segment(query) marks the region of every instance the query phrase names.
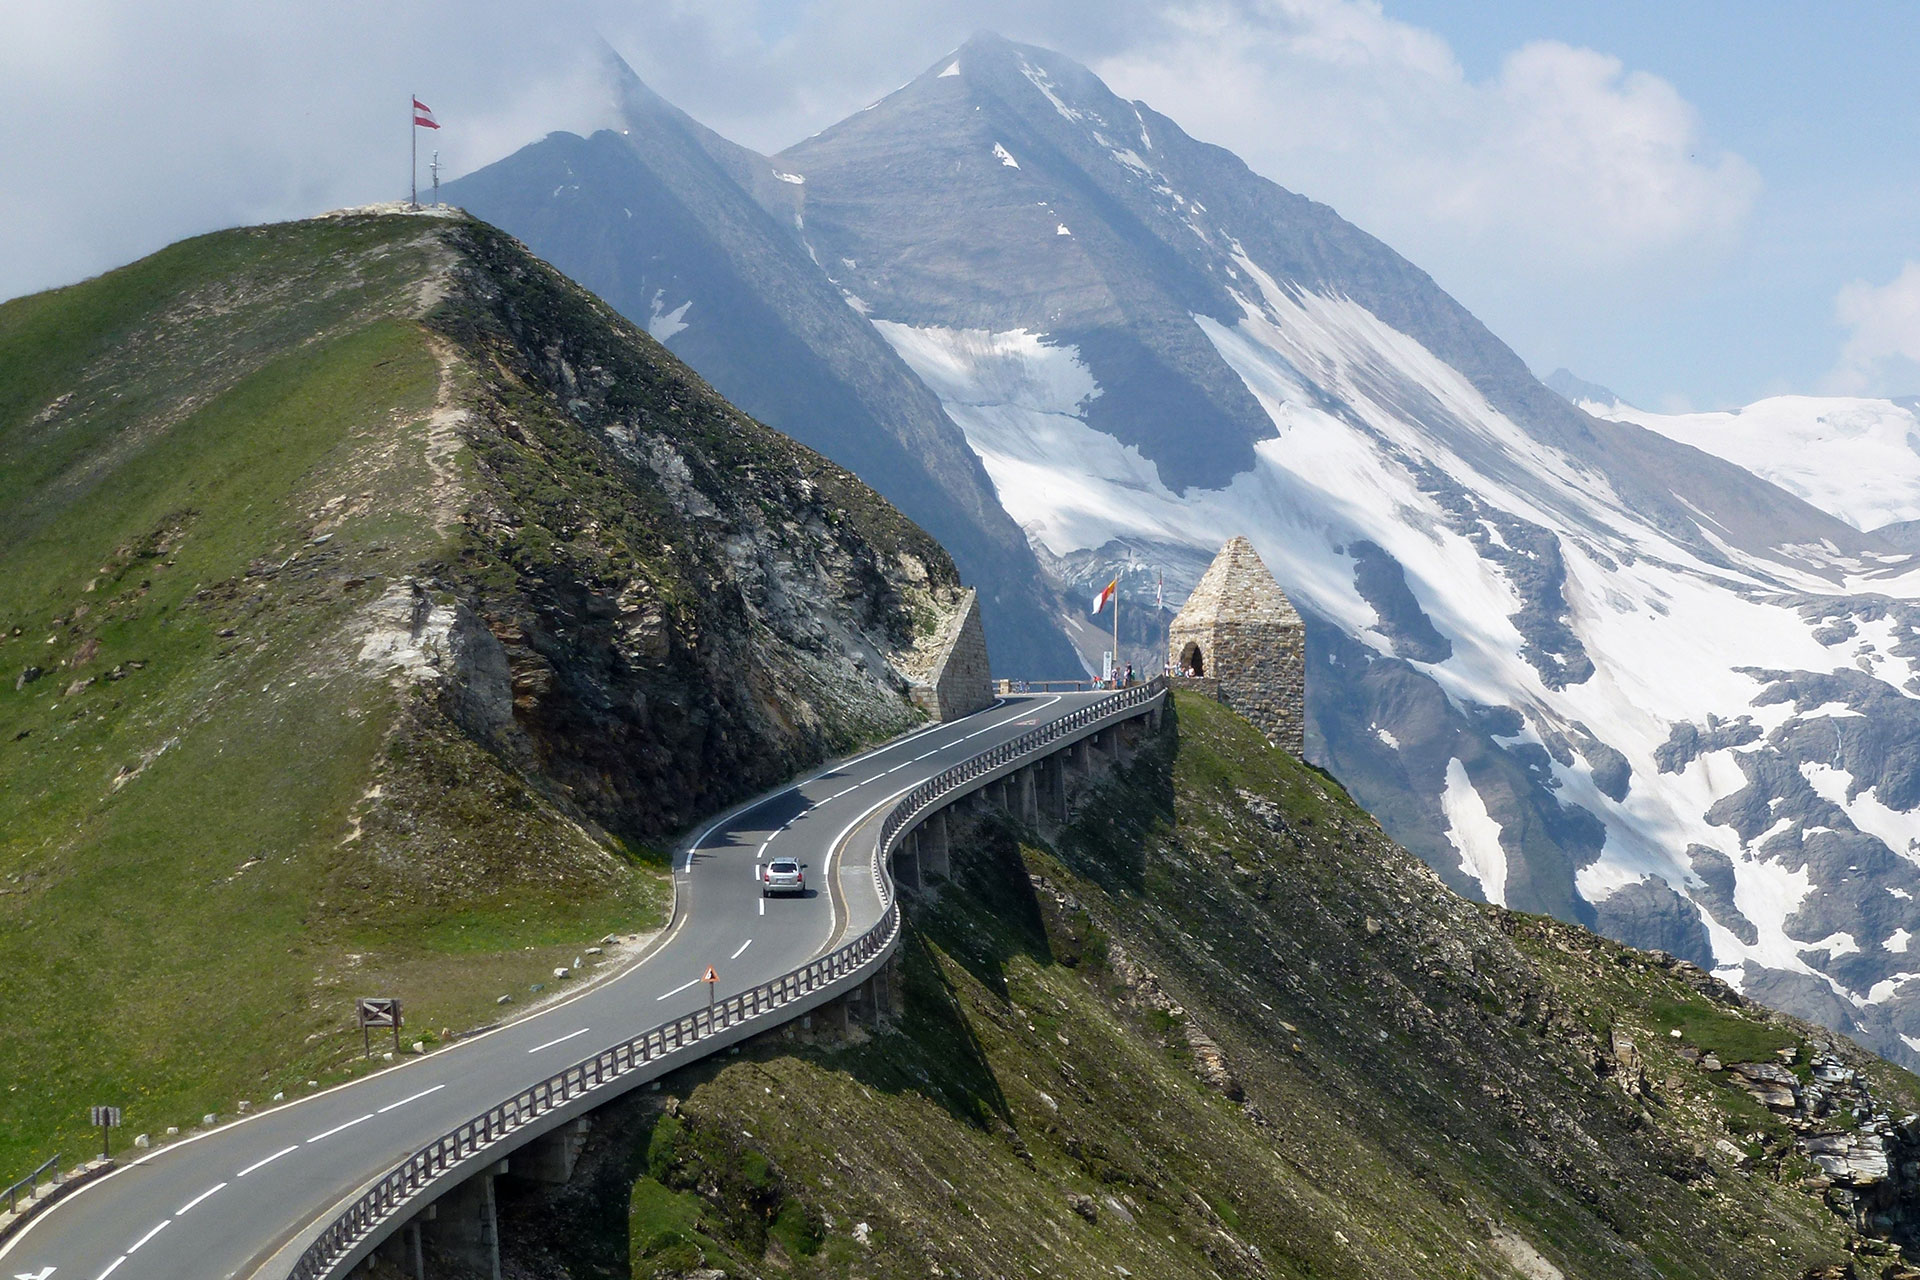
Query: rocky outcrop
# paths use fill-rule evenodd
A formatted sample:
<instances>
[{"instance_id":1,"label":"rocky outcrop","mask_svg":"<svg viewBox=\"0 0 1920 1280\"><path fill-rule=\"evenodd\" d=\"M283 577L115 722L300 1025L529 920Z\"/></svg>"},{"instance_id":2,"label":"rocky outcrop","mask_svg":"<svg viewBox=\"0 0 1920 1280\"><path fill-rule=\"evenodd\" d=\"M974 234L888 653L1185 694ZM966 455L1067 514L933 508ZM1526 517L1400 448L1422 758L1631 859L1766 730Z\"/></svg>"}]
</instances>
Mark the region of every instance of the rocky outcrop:
<instances>
[{"instance_id":1,"label":"rocky outcrop","mask_svg":"<svg viewBox=\"0 0 1920 1280\"><path fill-rule=\"evenodd\" d=\"M475 463L458 562L419 582L393 660L435 665L444 705L466 731L583 819L631 839L653 840L820 757L908 727L919 717L907 695L925 634L957 636L944 658L945 707L965 706L968 674L986 691L977 609L945 552L852 475L743 415L609 309L486 225L460 220L443 231L461 264L431 321L478 374L460 426Z\"/></svg>"}]
</instances>

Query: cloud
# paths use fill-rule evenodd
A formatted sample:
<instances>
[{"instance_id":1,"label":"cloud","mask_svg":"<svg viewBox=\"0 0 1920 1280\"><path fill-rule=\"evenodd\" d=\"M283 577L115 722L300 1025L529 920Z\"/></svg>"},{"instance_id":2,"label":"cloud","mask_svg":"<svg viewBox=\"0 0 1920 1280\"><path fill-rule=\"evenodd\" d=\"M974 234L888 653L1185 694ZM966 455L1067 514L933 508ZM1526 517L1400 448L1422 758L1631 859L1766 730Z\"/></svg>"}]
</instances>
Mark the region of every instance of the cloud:
<instances>
[{"instance_id":1,"label":"cloud","mask_svg":"<svg viewBox=\"0 0 1920 1280\"><path fill-rule=\"evenodd\" d=\"M1593 306L1593 283L1702 259L1738 235L1759 184L1748 164L1705 147L1696 113L1669 84L1600 53L1545 42L1518 47L1490 79L1468 79L1445 41L1362 0L567 0L533 7L520 0L339 0L327 5L261 5L255 0L11 0L8 41L0 42L0 237L0 298L100 271L188 234L234 223L293 217L405 193L404 94L418 91L448 127L431 138L456 176L557 128L585 132L609 120L594 65L598 31L662 94L725 135L763 151L777 150L873 101L982 27L1062 50L1274 179L1334 206L1436 274L1496 326L1525 337L1524 307Z\"/></svg>"},{"instance_id":2,"label":"cloud","mask_svg":"<svg viewBox=\"0 0 1920 1280\"><path fill-rule=\"evenodd\" d=\"M1688 254L1725 251L1737 239L1760 190L1758 174L1744 159L1706 146L1697 112L1669 83L1602 53L1550 41L1528 42L1509 53L1491 78L1471 80L1439 36L1390 18L1371 0L1193 0L1165 13L1166 37L1102 60L1095 67L1120 93L1146 99L1196 135L1234 149L1260 173L1330 204L1415 258L1467 264L1540 282L1590 279Z\"/></svg>"},{"instance_id":3,"label":"cloud","mask_svg":"<svg viewBox=\"0 0 1920 1280\"><path fill-rule=\"evenodd\" d=\"M12 0L8 37L0 47L0 174L1 298L105 270L183 236L227 225L309 215L339 206L405 197L409 91L433 105L446 128L421 138L420 177L435 146L457 173L556 128L589 127L610 114L594 68L591 15L564 4L529 24L525 7L509 0L419 0L402 6L347 0L327 5L262 5L249 0L194 0L157 6L128 0Z\"/></svg>"},{"instance_id":4,"label":"cloud","mask_svg":"<svg viewBox=\"0 0 1920 1280\"><path fill-rule=\"evenodd\" d=\"M1828 383L1833 390L1849 394L1910 394L1920 387L1920 262L1908 260L1897 277L1881 287L1857 280L1841 288L1834 307L1838 321L1851 331Z\"/></svg>"}]
</instances>

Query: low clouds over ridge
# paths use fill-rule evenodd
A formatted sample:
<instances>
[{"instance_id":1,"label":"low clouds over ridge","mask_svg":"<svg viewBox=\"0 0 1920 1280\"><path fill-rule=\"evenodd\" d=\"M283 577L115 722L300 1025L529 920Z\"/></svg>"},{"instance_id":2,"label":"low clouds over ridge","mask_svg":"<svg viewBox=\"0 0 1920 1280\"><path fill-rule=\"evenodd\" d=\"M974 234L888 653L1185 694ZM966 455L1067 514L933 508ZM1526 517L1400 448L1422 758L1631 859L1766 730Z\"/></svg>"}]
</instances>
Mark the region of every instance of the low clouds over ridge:
<instances>
[{"instance_id":1,"label":"low clouds over ridge","mask_svg":"<svg viewBox=\"0 0 1920 1280\"><path fill-rule=\"evenodd\" d=\"M777 150L875 100L982 27L1061 50L1285 186L1327 203L1425 268L1539 368L1565 363L1651 401L1687 378L1685 349L1702 374L1751 349L1728 331L1715 347L1713 311L1754 247L1764 189L1756 165L1720 142L1685 89L1605 50L1530 37L1525 24L1470 73L1447 39L1370 0L555 0L418 0L399 8L366 0L293 7L197 0L157 7L124 0L17 0L10 40L0 45L0 107L16 125L0 134L0 229L12 251L0 260L0 298L83 277L195 232L240 222L301 216L404 192L404 94L418 90L449 127L421 145L441 147L452 174L469 171L553 129L588 131L609 119L592 70L597 31L660 92L724 134L759 150ZM1800 358L1756 357L1774 371L1799 363L1804 384L1835 364L1839 343L1824 309L1843 280L1875 270L1810 261L1805 275L1831 270L1767 337ZM1692 332L1664 334L1683 312Z\"/></svg>"},{"instance_id":2,"label":"low clouds over ridge","mask_svg":"<svg viewBox=\"0 0 1920 1280\"><path fill-rule=\"evenodd\" d=\"M1684 251L1720 248L1738 235L1760 189L1759 175L1744 159L1706 148L1696 112L1672 85L1603 53L1537 40L1508 53L1495 77L1472 82L1441 38L1386 17L1378 5L1357 0L1205 0L1167 13L1168 39L1100 61L1097 67L1120 91L1152 101L1197 136L1229 145L1260 172L1340 209L1409 254L1496 255L1536 277L1574 278Z\"/></svg>"},{"instance_id":3,"label":"low clouds over ridge","mask_svg":"<svg viewBox=\"0 0 1920 1280\"><path fill-rule=\"evenodd\" d=\"M1879 287L1864 281L1853 281L1841 289L1836 300L1836 319L1850 331L1830 383L1833 390L1850 394L1884 395L1891 389L1920 387L1920 262L1908 261L1895 279Z\"/></svg>"}]
</instances>

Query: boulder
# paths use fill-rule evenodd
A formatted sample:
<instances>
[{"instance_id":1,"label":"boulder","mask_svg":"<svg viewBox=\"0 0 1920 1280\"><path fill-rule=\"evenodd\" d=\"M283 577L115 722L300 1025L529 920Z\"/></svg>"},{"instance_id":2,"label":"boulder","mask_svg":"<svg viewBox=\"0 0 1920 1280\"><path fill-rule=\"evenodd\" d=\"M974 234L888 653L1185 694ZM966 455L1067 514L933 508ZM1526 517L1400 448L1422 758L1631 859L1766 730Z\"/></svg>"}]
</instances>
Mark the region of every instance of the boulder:
<instances>
[{"instance_id":1,"label":"boulder","mask_svg":"<svg viewBox=\"0 0 1920 1280\"><path fill-rule=\"evenodd\" d=\"M1835 1183L1860 1187L1883 1181L1890 1175L1890 1163L1884 1142L1876 1135L1838 1133L1809 1136L1801 1141L1803 1149Z\"/></svg>"}]
</instances>

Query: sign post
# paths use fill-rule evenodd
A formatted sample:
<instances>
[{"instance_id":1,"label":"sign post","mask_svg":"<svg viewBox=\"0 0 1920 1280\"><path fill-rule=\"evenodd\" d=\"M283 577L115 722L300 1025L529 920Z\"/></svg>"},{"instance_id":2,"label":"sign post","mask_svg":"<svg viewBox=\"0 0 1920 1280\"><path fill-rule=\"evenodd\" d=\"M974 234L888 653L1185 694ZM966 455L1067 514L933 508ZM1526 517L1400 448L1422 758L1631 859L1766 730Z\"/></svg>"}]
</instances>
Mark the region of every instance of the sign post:
<instances>
[{"instance_id":1,"label":"sign post","mask_svg":"<svg viewBox=\"0 0 1920 1280\"><path fill-rule=\"evenodd\" d=\"M114 1106L92 1106L91 1111L91 1124L102 1128L102 1159L110 1158L110 1133L112 1128L121 1126L122 1120L122 1109Z\"/></svg>"},{"instance_id":2,"label":"sign post","mask_svg":"<svg viewBox=\"0 0 1920 1280\"><path fill-rule=\"evenodd\" d=\"M399 1053L402 1019L401 1004L397 998L359 998L356 1003L356 1021L363 1033L363 1051L367 1057L371 1057L370 1042L370 1029L377 1027L392 1028L394 1053Z\"/></svg>"},{"instance_id":3,"label":"sign post","mask_svg":"<svg viewBox=\"0 0 1920 1280\"><path fill-rule=\"evenodd\" d=\"M707 985L708 997L708 1005L710 1012L714 1004L715 990L717 982L717 973L714 967L710 965L706 970L703 980Z\"/></svg>"}]
</instances>

